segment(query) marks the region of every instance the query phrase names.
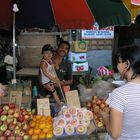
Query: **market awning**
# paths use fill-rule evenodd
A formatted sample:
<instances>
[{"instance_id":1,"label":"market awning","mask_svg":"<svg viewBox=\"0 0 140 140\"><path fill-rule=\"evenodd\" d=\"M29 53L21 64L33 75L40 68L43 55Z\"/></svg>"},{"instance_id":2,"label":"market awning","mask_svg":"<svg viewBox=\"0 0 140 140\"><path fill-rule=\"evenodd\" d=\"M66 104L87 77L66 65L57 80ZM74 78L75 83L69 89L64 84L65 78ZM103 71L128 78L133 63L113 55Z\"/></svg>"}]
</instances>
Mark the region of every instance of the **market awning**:
<instances>
[{"instance_id":1,"label":"market awning","mask_svg":"<svg viewBox=\"0 0 140 140\"><path fill-rule=\"evenodd\" d=\"M12 4L11 0L0 0L0 29L4 29L7 30L11 29L12 23Z\"/></svg>"},{"instance_id":2,"label":"market awning","mask_svg":"<svg viewBox=\"0 0 140 140\"><path fill-rule=\"evenodd\" d=\"M97 21L100 27L106 27L112 25L130 25L131 21L131 16L128 10L124 5L122 1L123 0L104 0L104 2L101 0L49 0L15 0L19 8L19 12L16 15L16 28L20 29L29 28L35 28L35 27L39 28L48 29L48 30L55 26L58 26L61 30L66 29L87 29L91 28L95 20L96 21ZM4 10L5 9L9 8L8 10L12 12L11 7L6 7L6 5L0 5L0 10L2 6ZM3 17L1 17L0 21L5 20L3 15ZM12 1L10 0L1 0L4 1ZM9 20L7 16L6 15L7 20ZM10 15L11 17L11 13L9 13ZM11 24L10 22L9 27Z\"/></svg>"}]
</instances>

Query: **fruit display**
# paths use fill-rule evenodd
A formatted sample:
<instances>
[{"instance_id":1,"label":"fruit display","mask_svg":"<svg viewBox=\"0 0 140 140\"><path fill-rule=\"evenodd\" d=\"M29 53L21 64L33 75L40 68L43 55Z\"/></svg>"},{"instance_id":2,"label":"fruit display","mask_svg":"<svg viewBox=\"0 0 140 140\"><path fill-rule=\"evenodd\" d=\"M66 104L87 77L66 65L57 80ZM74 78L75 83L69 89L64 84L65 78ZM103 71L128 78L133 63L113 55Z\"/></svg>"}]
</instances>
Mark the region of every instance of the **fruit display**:
<instances>
[{"instance_id":1,"label":"fruit display","mask_svg":"<svg viewBox=\"0 0 140 140\"><path fill-rule=\"evenodd\" d=\"M7 140L8 137L8 140L27 140L29 139L29 135L26 134L26 132L28 128L28 122L33 116L35 112L35 110L31 110L30 108L26 109L23 108L19 109L15 107L17 106L13 103L11 103L6 105L0 106L0 140Z\"/></svg>"},{"instance_id":2,"label":"fruit display","mask_svg":"<svg viewBox=\"0 0 140 140\"><path fill-rule=\"evenodd\" d=\"M102 117L100 113L98 112L102 111L105 112L109 112L109 108L107 104L106 103L105 99L101 99L96 96L93 96L92 100L87 102L86 104L87 110L88 108L91 112L92 111L95 122L97 127L100 128L104 128L105 125Z\"/></svg>"},{"instance_id":3,"label":"fruit display","mask_svg":"<svg viewBox=\"0 0 140 140\"><path fill-rule=\"evenodd\" d=\"M53 125L54 129L53 132L55 136L64 136L64 135L66 136L78 134L78 135L82 135L86 134L89 126L90 126L90 122L92 121L93 117L93 113L85 108L68 107L63 107L61 111L59 113L58 117L55 117L54 120Z\"/></svg>"},{"instance_id":4,"label":"fruit display","mask_svg":"<svg viewBox=\"0 0 140 140\"><path fill-rule=\"evenodd\" d=\"M51 138L53 137L53 118L51 116L47 116L35 115L37 116L33 116L32 120L30 121L28 127L27 134L30 136L31 140L37 140Z\"/></svg>"}]
</instances>

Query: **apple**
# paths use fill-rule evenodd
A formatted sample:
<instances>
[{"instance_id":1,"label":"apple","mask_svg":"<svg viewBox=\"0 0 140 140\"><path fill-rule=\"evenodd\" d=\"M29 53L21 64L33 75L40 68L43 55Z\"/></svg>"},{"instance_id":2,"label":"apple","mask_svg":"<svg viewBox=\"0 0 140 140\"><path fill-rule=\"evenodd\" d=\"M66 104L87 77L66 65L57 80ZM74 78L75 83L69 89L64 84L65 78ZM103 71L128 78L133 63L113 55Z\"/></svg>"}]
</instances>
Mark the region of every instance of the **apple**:
<instances>
[{"instance_id":1,"label":"apple","mask_svg":"<svg viewBox=\"0 0 140 140\"><path fill-rule=\"evenodd\" d=\"M8 111L9 116L10 115L14 114L15 110L14 112L14 109L10 108Z\"/></svg>"},{"instance_id":2,"label":"apple","mask_svg":"<svg viewBox=\"0 0 140 140\"><path fill-rule=\"evenodd\" d=\"M17 118L19 122L24 122L24 117L21 115Z\"/></svg>"},{"instance_id":3,"label":"apple","mask_svg":"<svg viewBox=\"0 0 140 140\"><path fill-rule=\"evenodd\" d=\"M8 129L4 132L4 136L9 137L11 135L11 131Z\"/></svg>"},{"instance_id":4,"label":"apple","mask_svg":"<svg viewBox=\"0 0 140 140\"><path fill-rule=\"evenodd\" d=\"M8 111L6 110L2 110L4 111L0 114L3 115L8 115Z\"/></svg>"},{"instance_id":5,"label":"apple","mask_svg":"<svg viewBox=\"0 0 140 140\"><path fill-rule=\"evenodd\" d=\"M15 136L11 136L7 138L9 139L7 140L15 140Z\"/></svg>"},{"instance_id":6,"label":"apple","mask_svg":"<svg viewBox=\"0 0 140 140\"><path fill-rule=\"evenodd\" d=\"M9 103L9 108L11 109L15 109L16 106L15 103Z\"/></svg>"},{"instance_id":7,"label":"apple","mask_svg":"<svg viewBox=\"0 0 140 140\"><path fill-rule=\"evenodd\" d=\"M4 122L5 121L7 120L7 116L6 115L2 115L0 118L0 120Z\"/></svg>"},{"instance_id":8,"label":"apple","mask_svg":"<svg viewBox=\"0 0 140 140\"><path fill-rule=\"evenodd\" d=\"M34 116L36 113L36 109L32 109L32 111L31 111Z\"/></svg>"},{"instance_id":9,"label":"apple","mask_svg":"<svg viewBox=\"0 0 140 140\"><path fill-rule=\"evenodd\" d=\"M0 108L0 115L3 111L3 109L1 105Z\"/></svg>"},{"instance_id":10,"label":"apple","mask_svg":"<svg viewBox=\"0 0 140 140\"><path fill-rule=\"evenodd\" d=\"M8 125L9 130L14 130L15 128L15 124L11 123Z\"/></svg>"},{"instance_id":11,"label":"apple","mask_svg":"<svg viewBox=\"0 0 140 140\"><path fill-rule=\"evenodd\" d=\"M16 136L16 139L14 140L23 140L23 137L21 136Z\"/></svg>"},{"instance_id":12,"label":"apple","mask_svg":"<svg viewBox=\"0 0 140 140\"><path fill-rule=\"evenodd\" d=\"M30 140L30 137L29 136L25 134L23 137L23 140Z\"/></svg>"},{"instance_id":13,"label":"apple","mask_svg":"<svg viewBox=\"0 0 140 140\"><path fill-rule=\"evenodd\" d=\"M22 109L21 114L23 115L27 115L28 113L29 112L25 109Z\"/></svg>"},{"instance_id":14,"label":"apple","mask_svg":"<svg viewBox=\"0 0 140 140\"><path fill-rule=\"evenodd\" d=\"M3 108L3 110L8 111L9 110L9 106L8 105L4 105Z\"/></svg>"},{"instance_id":15,"label":"apple","mask_svg":"<svg viewBox=\"0 0 140 140\"><path fill-rule=\"evenodd\" d=\"M14 118L13 123L13 124L17 124L17 118Z\"/></svg>"},{"instance_id":16,"label":"apple","mask_svg":"<svg viewBox=\"0 0 140 140\"><path fill-rule=\"evenodd\" d=\"M98 122L97 125L99 127L103 127L104 126L102 122Z\"/></svg>"},{"instance_id":17,"label":"apple","mask_svg":"<svg viewBox=\"0 0 140 140\"><path fill-rule=\"evenodd\" d=\"M105 105L104 103L101 103L100 106L101 109L104 109Z\"/></svg>"},{"instance_id":18,"label":"apple","mask_svg":"<svg viewBox=\"0 0 140 140\"><path fill-rule=\"evenodd\" d=\"M0 130L3 132L7 130L7 125L6 124L2 124L0 127Z\"/></svg>"},{"instance_id":19,"label":"apple","mask_svg":"<svg viewBox=\"0 0 140 140\"><path fill-rule=\"evenodd\" d=\"M19 112L16 112L12 115L16 118L18 118L20 116Z\"/></svg>"},{"instance_id":20,"label":"apple","mask_svg":"<svg viewBox=\"0 0 140 140\"><path fill-rule=\"evenodd\" d=\"M31 117L29 115L25 115L24 118L26 120L27 120Z\"/></svg>"},{"instance_id":21,"label":"apple","mask_svg":"<svg viewBox=\"0 0 140 140\"><path fill-rule=\"evenodd\" d=\"M25 130L27 130L28 129L28 125L25 123L22 124L22 129Z\"/></svg>"},{"instance_id":22,"label":"apple","mask_svg":"<svg viewBox=\"0 0 140 140\"><path fill-rule=\"evenodd\" d=\"M96 104L99 105L102 103L100 99L97 99Z\"/></svg>"},{"instance_id":23,"label":"apple","mask_svg":"<svg viewBox=\"0 0 140 140\"><path fill-rule=\"evenodd\" d=\"M7 140L7 137L5 136L0 136L0 140Z\"/></svg>"}]
</instances>

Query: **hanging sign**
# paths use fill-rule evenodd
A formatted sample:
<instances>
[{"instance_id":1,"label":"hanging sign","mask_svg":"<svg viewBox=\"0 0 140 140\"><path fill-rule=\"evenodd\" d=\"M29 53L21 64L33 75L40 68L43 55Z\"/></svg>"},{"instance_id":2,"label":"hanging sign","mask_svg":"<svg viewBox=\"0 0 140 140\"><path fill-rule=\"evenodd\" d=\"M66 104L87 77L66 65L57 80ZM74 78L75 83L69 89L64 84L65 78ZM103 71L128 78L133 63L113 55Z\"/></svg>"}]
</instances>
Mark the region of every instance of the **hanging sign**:
<instances>
[{"instance_id":1,"label":"hanging sign","mask_svg":"<svg viewBox=\"0 0 140 140\"><path fill-rule=\"evenodd\" d=\"M92 26L94 27L90 30L82 30L82 39L113 39L114 37L114 28L115 27L111 26L105 28L99 29L99 25L96 23Z\"/></svg>"},{"instance_id":2,"label":"hanging sign","mask_svg":"<svg viewBox=\"0 0 140 140\"><path fill-rule=\"evenodd\" d=\"M140 0L131 0L131 3L135 5L140 6Z\"/></svg>"}]
</instances>

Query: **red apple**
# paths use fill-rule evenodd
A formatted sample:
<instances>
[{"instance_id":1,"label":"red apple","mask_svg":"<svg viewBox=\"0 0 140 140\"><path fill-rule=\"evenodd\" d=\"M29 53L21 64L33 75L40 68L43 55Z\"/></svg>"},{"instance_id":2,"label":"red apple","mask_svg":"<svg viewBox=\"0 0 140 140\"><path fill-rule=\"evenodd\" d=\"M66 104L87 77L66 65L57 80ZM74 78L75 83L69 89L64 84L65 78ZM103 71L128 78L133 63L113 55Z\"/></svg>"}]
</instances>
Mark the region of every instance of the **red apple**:
<instances>
[{"instance_id":1,"label":"red apple","mask_svg":"<svg viewBox=\"0 0 140 140\"><path fill-rule=\"evenodd\" d=\"M100 106L101 109L104 109L105 105L104 103L101 103Z\"/></svg>"},{"instance_id":2,"label":"red apple","mask_svg":"<svg viewBox=\"0 0 140 140\"><path fill-rule=\"evenodd\" d=\"M24 122L24 118L21 114L18 118L19 123L20 122Z\"/></svg>"},{"instance_id":3,"label":"red apple","mask_svg":"<svg viewBox=\"0 0 140 140\"><path fill-rule=\"evenodd\" d=\"M8 125L9 130L14 130L15 128L15 124L11 123Z\"/></svg>"},{"instance_id":4,"label":"red apple","mask_svg":"<svg viewBox=\"0 0 140 140\"><path fill-rule=\"evenodd\" d=\"M23 137L21 136L16 136L16 139L14 140L23 140Z\"/></svg>"},{"instance_id":5,"label":"red apple","mask_svg":"<svg viewBox=\"0 0 140 140\"><path fill-rule=\"evenodd\" d=\"M7 140L15 140L15 136L11 136L7 138L9 139Z\"/></svg>"},{"instance_id":6,"label":"red apple","mask_svg":"<svg viewBox=\"0 0 140 140\"><path fill-rule=\"evenodd\" d=\"M4 111L0 114L3 115L8 115L8 111L6 110L2 110Z\"/></svg>"},{"instance_id":7,"label":"red apple","mask_svg":"<svg viewBox=\"0 0 140 140\"><path fill-rule=\"evenodd\" d=\"M96 104L99 105L102 103L100 99L97 99Z\"/></svg>"},{"instance_id":8,"label":"red apple","mask_svg":"<svg viewBox=\"0 0 140 140\"><path fill-rule=\"evenodd\" d=\"M11 131L7 129L4 133L4 136L9 137L11 135Z\"/></svg>"},{"instance_id":9,"label":"red apple","mask_svg":"<svg viewBox=\"0 0 140 140\"><path fill-rule=\"evenodd\" d=\"M5 136L0 136L0 140L7 140L7 137Z\"/></svg>"},{"instance_id":10,"label":"red apple","mask_svg":"<svg viewBox=\"0 0 140 140\"><path fill-rule=\"evenodd\" d=\"M0 105L0 115L3 111L3 109Z\"/></svg>"},{"instance_id":11,"label":"red apple","mask_svg":"<svg viewBox=\"0 0 140 140\"><path fill-rule=\"evenodd\" d=\"M16 106L15 103L9 103L9 108L11 109L15 109Z\"/></svg>"},{"instance_id":12,"label":"red apple","mask_svg":"<svg viewBox=\"0 0 140 140\"><path fill-rule=\"evenodd\" d=\"M21 114L23 115L27 115L28 113L29 112L25 109L22 109Z\"/></svg>"}]
</instances>

